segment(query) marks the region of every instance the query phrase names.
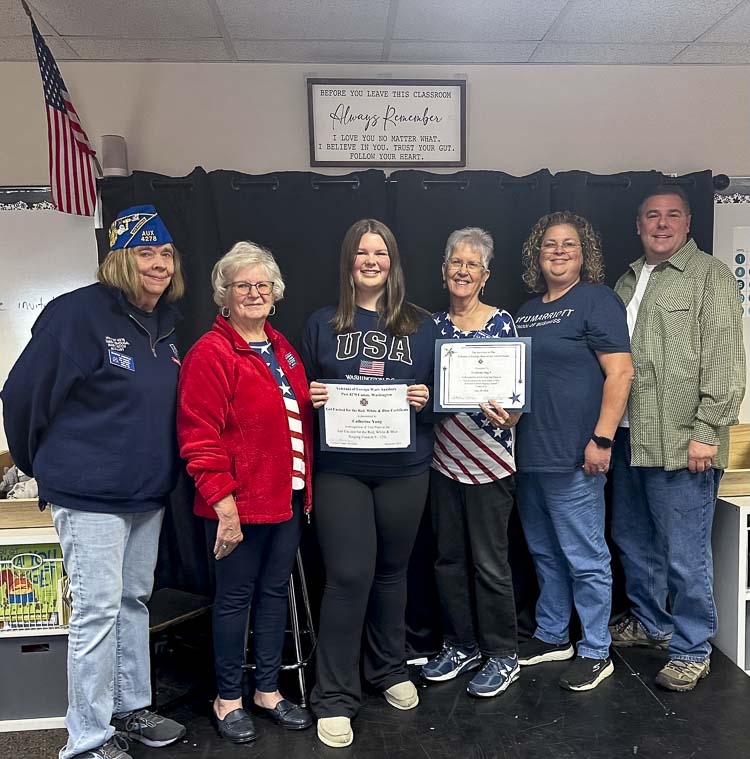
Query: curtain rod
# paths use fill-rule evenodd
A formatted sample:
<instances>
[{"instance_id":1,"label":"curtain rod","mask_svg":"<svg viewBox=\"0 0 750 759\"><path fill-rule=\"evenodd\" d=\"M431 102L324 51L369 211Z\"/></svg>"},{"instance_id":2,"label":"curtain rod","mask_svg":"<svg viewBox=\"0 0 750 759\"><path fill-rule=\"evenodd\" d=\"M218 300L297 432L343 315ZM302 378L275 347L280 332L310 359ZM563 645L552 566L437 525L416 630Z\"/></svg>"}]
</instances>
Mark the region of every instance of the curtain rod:
<instances>
[{"instance_id":1,"label":"curtain rod","mask_svg":"<svg viewBox=\"0 0 750 759\"><path fill-rule=\"evenodd\" d=\"M50 186L44 186L40 185L38 186L20 185L18 186L0 186L0 193L5 194L13 194L21 192L27 192L49 193L51 190Z\"/></svg>"}]
</instances>

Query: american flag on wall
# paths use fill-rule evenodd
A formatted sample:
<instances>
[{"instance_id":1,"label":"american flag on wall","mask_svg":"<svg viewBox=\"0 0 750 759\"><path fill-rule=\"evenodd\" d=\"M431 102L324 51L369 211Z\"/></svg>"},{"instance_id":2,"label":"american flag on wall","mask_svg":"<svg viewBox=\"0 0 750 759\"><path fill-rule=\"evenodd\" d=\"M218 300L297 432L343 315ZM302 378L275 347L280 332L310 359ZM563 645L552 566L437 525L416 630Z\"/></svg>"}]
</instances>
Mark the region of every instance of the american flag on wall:
<instances>
[{"instance_id":1,"label":"american flag on wall","mask_svg":"<svg viewBox=\"0 0 750 759\"><path fill-rule=\"evenodd\" d=\"M50 180L52 200L58 210L66 213L90 216L94 214L96 202L96 190L94 170L92 162L96 155L80 122L56 63L33 19L30 20L43 84L47 119Z\"/></svg>"}]
</instances>

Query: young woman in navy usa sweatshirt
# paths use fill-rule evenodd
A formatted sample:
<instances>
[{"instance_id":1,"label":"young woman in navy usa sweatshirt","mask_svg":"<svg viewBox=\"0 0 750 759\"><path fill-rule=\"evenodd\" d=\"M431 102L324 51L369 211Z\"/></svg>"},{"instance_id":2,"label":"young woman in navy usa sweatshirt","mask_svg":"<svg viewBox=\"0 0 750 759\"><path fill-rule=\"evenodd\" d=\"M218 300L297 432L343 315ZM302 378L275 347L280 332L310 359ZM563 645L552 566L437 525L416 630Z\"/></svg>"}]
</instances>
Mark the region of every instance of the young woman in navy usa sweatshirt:
<instances>
[{"instance_id":1,"label":"young woman in navy usa sweatshirt","mask_svg":"<svg viewBox=\"0 0 750 759\"><path fill-rule=\"evenodd\" d=\"M307 322L301 354L311 383L310 392L314 408L321 408L329 398L324 380L409 380L407 399L416 412L415 452L351 453L316 450L314 493L317 532L326 570L326 584L322 601L316 667L318 679L310 700L318 721L318 738L328 746L347 746L354 740L350 720L358 712L361 696L359 673L360 643L365 628L364 675L396 709L411 709L419 704L416 689L410 681L404 660L405 640L406 569L426 499L433 444L432 422L428 407L433 379L435 327L428 313L406 301L404 281L397 244L391 231L379 221L366 219L355 223L346 234L341 249L339 305L317 311Z\"/></svg>"}]
</instances>

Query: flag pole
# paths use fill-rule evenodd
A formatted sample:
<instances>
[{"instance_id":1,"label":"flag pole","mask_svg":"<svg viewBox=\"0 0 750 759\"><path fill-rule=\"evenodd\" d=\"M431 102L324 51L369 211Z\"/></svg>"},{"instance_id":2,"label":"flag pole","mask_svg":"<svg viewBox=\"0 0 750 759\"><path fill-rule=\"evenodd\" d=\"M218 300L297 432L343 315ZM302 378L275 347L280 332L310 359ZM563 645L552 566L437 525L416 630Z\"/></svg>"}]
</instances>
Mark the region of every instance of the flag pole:
<instances>
[{"instance_id":1,"label":"flag pole","mask_svg":"<svg viewBox=\"0 0 750 759\"><path fill-rule=\"evenodd\" d=\"M27 0L20 0L22 6L26 14L32 23L35 23L32 13L26 1ZM94 154L92 156L99 178L103 178L103 171L100 163L97 156Z\"/></svg>"}]
</instances>

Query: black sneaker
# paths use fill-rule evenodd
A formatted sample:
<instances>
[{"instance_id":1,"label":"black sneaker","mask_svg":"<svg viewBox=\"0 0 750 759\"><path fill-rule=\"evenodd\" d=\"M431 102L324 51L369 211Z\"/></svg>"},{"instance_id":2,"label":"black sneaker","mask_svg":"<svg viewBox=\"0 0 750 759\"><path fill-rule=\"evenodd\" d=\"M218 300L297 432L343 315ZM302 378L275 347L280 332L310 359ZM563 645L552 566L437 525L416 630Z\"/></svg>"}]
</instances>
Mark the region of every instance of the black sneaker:
<instances>
[{"instance_id":1,"label":"black sneaker","mask_svg":"<svg viewBox=\"0 0 750 759\"><path fill-rule=\"evenodd\" d=\"M575 652L572 645L568 642L560 645L545 642L537 638L533 637L529 640L519 644L518 661L521 666L527 666L534 665L545 662L567 660L573 658Z\"/></svg>"},{"instance_id":2,"label":"black sneaker","mask_svg":"<svg viewBox=\"0 0 750 759\"><path fill-rule=\"evenodd\" d=\"M572 665L568 668L559 681L560 687L573 691L586 691L594 689L605 679L614 673L614 667L610 658L600 659L589 658L578 655Z\"/></svg>"},{"instance_id":3,"label":"black sneaker","mask_svg":"<svg viewBox=\"0 0 750 759\"><path fill-rule=\"evenodd\" d=\"M186 728L182 725L173 720L166 718L146 709L141 709L122 716L112 718L111 723L116 729L120 733L131 739L136 740L150 747L162 747L174 743L186 734Z\"/></svg>"},{"instance_id":4,"label":"black sneaker","mask_svg":"<svg viewBox=\"0 0 750 759\"><path fill-rule=\"evenodd\" d=\"M101 746L97 747L76 755L72 759L132 759L131 755L126 751L129 748L127 740L123 737L115 734L111 739Z\"/></svg>"}]
</instances>

